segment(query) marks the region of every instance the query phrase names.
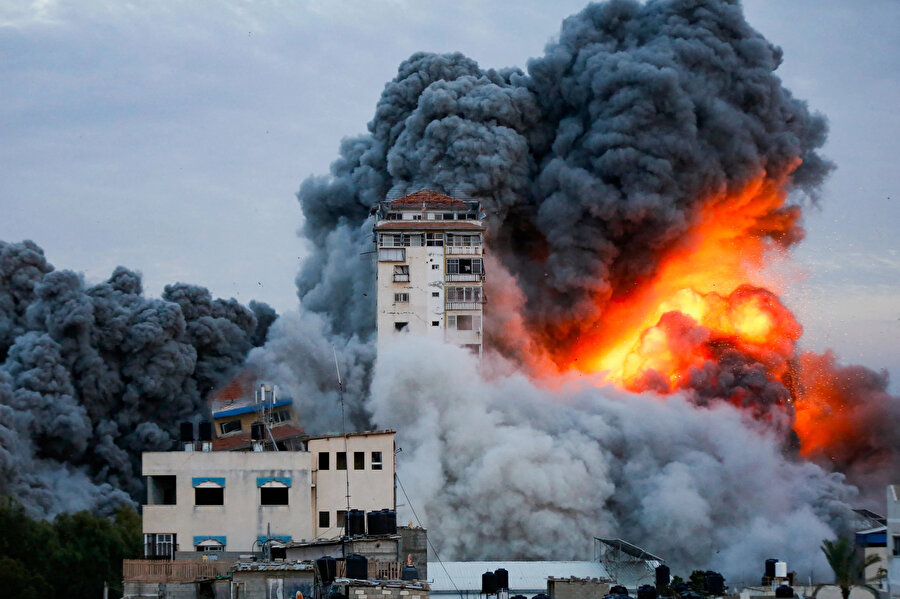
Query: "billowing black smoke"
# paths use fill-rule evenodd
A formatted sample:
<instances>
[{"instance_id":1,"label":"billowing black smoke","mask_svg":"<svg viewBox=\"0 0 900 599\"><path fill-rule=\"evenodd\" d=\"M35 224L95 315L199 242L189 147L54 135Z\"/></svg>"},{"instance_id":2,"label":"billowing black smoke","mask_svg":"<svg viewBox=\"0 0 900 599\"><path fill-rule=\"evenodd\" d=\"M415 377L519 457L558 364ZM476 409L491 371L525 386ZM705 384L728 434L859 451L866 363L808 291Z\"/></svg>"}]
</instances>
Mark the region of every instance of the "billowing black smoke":
<instances>
[{"instance_id":1,"label":"billowing black smoke","mask_svg":"<svg viewBox=\"0 0 900 599\"><path fill-rule=\"evenodd\" d=\"M722 347L715 370L693 372L689 403L679 398L669 406L625 401L591 381L567 382L566 393L551 393L514 374L517 364L554 362L550 347L566 348L598 323L606 301L628 291L686 233L704 198L738 190L760 177L780 182L791 192L791 206L766 215L791 227L759 234L775 245L789 246L803 236L795 217L799 203L812 197L832 166L817 153L826 137L826 122L784 88L775 73L782 53L745 22L739 2L724 0L614 0L589 6L564 22L559 37L526 69L484 69L464 55L417 53L401 64L396 78L386 85L365 135L344 140L329 175L305 179L298 192L310 252L297 278L301 312L276 321L266 348L252 353L250 359L309 403L307 429L336 431L339 426L331 345L337 349L356 426L395 426L402 446L400 469L446 557L475 559L485 557L583 558L591 533L621 536L672 552L679 565L701 567L714 563L734 575L777 546L820 566L818 543L838 526L854 491L816 466L782 455L783 441L747 413L719 400L741 393L762 406L787 402L788 387L765 377L765 366L734 348ZM424 188L482 199L488 218L487 345L503 355L476 371L468 358L411 340L374 367L375 285L372 207L381 200ZM709 440L702 427L732 431ZM702 542L690 556L684 549Z\"/></svg>"},{"instance_id":2,"label":"billowing black smoke","mask_svg":"<svg viewBox=\"0 0 900 599\"><path fill-rule=\"evenodd\" d=\"M104 511L141 494L140 451L170 449L180 420L194 419L204 411L203 398L241 365L254 343L265 339L267 329L273 319L273 311L263 303L249 309L232 300L214 300L206 289L186 284L167 285L162 300L143 297L140 274L119 266L107 281L90 287L75 272L54 270L34 242L0 243L0 422L0 494L14 496L35 516L50 516L61 511L77 509Z\"/></svg>"}]
</instances>

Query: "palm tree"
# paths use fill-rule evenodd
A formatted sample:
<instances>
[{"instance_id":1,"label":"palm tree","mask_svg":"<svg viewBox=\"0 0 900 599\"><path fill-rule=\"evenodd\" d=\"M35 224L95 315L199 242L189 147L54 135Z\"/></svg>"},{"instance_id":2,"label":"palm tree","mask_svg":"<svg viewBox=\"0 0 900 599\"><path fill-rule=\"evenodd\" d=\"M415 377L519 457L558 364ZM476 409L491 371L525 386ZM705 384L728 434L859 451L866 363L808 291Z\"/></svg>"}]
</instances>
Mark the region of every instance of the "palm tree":
<instances>
[{"instance_id":1,"label":"palm tree","mask_svg":"<svg viewBox=\"0 0 900 599\"><path fill-rule=\"evenodd\" d=\"M843 599L848 599L852 588L863 575L866 568L880 561L880 557L876 555L870 555L861 559L852 540L844 536L833 541L824 540L821 548L835 576L835 584L840 587Z\"/></svg>"}]
</instances>

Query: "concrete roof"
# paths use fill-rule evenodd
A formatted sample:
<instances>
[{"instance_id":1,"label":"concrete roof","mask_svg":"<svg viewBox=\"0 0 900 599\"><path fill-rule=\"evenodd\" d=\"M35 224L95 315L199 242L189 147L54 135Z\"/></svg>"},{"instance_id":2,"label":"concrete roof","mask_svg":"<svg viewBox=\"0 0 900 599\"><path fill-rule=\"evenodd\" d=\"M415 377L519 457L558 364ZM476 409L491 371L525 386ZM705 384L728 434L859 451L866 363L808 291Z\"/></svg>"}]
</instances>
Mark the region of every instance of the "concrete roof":
<instances>
[{"instance_id":1,"label":"concrete roof","mask_svg":"<svg viewBox=\"0 0 900 599\"><path fill-rule=\"evenodd\" d=\"M409 231L428 230L457 231L484 231L485 227L481 223L481 221L471 220L458 220L436 221L414 220L390 220L388 221L380 221L374 228L375 231Z\"/></svg>"},{"instance_id":2,"label":"concrete roof","mask_svg":"<svg viewBox=\"0 0 900 599\"><path fill-rule=\"evenodd\" d=\"M428 576L433 579L431 586L432 593L439 592L455 593L458 591L481 592L481 574L503 568L509 572L510 595L519 594L532 594L546 591L548 577L563 578L587 578L608 579L609 575L601 563L590 561L488 561L454 562L430 562L428 564Z\"/></svg>"}]
</instances>

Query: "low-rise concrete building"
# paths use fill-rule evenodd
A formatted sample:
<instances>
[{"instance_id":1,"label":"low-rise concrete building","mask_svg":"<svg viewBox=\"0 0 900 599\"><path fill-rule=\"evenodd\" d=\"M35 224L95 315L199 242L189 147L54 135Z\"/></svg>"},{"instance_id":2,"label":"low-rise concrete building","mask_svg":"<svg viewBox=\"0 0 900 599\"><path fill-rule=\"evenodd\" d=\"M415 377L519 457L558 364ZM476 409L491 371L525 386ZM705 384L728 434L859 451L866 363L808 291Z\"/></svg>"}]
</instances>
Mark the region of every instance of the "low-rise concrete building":
<instances>
[{"instance_id":1,"label":"low-rise concrete building","mask_svg":"<svg viewBox=\"0 0 900 599\"><path fill-rule=\"evenodd\" d=\"M368 511L395 508L393 430L307 438L302 451L192 451L148 452L143 455L143 473L147 478L147 503L144 507L142 524L145 540L145 556L156 558L186 558L200 554L222 559L236 559L241 555L261 551L264 544L285 544L289 542L341 536L349 498L350 508Z\"/></svg>"}]
</instances>

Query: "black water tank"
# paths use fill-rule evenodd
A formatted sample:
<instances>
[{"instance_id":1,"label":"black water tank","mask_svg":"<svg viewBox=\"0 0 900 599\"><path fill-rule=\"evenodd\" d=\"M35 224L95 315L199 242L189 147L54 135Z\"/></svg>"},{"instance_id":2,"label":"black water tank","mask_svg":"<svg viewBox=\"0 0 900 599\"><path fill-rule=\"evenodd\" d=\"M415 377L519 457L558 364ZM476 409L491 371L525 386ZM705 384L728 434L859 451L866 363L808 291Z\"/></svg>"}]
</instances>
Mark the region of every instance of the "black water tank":
<instances>
[{"instance_id":1,"label":"black water tank","mask_svg":"<svg viewBox=\"0 0 900 599\"><path fill-rule=\"evenodd\" d=\"M550 598L547 594L543 593L539 593L532 598L535 599L550 599Z\"/></svg>"},{"instance_id":2,"label":"black water tank","mask_svg":"<svg viewBox=\"0 0 900 599\"><path fill-rule=\"evenodd\" d=\"M347 512L347 535L350 536L364 535L366 531L366 520L364 510L352 509Z\"/></svg>"},{"instance_id":3,"label":"black water tank","mask_svg":"<svg viewBox=\"0 0 900 599\"><path fill-rule=\"evenodd\" d=\"M194 441L194 426L192 422L180 422L180 439L182 443L189 443Z\"/></svg>"},{"instance_id":4,"label":"black water tank","mask_svg":"<svg viewBox=\"0 0 900 599\"><path fill-rule=\"evenodd\" d=\"M316 568L320 581L324 585L330 585L334 580L336 576L336 559L327 555L316 560Z\"/></svg>"},{"instance_id":5,"label":"black water tank","mask_svg":"<svg viewBox=\"0 0 900 599\"><path fill-rule=\"evenodd\" d=\"M481 594L496 594L498 590L496 573L488 571L482 574Z\"/></svg>"},{"instance_id":6,"label":"black water tank","mask_svg":"<svg viewBox=\"0 0 900 599\"><path fill-rule=\"evenodd\" d=\"M795 595L791 586L785 585L781 585L775 589L775 597L781 599L786 599L791 598Z\"/></svg>"},{"instance_id":7,"label":"black water tank","mask_svg":"<svg viewBox=\"0 0 900 599\"><path fill-rule=\"evenodd\" d=\"M500 568L494 571L497 581L497 588L501 590L509 590L509 579L508 572L505 568Z\"/></svg>"},{"instance_id":8,"label":"black water tank","mask_svg":"<svg viewBox=\"0 0 900 599\"><path fill-rule=\"evenodd\" d=\"M765 561L765 572L764 576L768 578L775 578L775 565L779 560L775 558L770 558Z\"/></svg>"},{"instance_id":9,"label":"black water tank","mask_svg":"<svg viewBox=\"0 0 900 599\"><path fill-rule=\"evenodd\" d=\"M262 422L256 421L251 424L251 439L254 441L261 441L265 439L265 427Z\"/></svg>"},{"instance_id":10,"label":"black water tank","mask_svg":"<svg viewBox=\"0 0 900 599\"><path fill-rule=\"evenodd\" d=\"M384 534L383 529L383 517L381 511L372 511L367 513L367 527L369 535L379 535Z\"/></svg>"},{"instance_id":11,"label":"black water tank","mask_svg":"<svg viewBox=\"0 0 900 599\"><path fill-rule=\"evenodd\" d=\"M669 586L670 580L670 569L667 565L663 564L656 567L655 572L655 582L656 586L660 589L664 588Z\"/></svg>"},{"instance_id":12,"label":"black water tank","mask_svg":"<svg viewBox=\"0 0 900 599\"><path fill-rule=\"evenodd\" d=\"M384 530L384 534L397 534L397 523L396 514L395 510L386 509L382 511L383 515Z\"/></svg>"},{"instance_id":13,"label":"black water tank","mask_svg":"<svg viewBox=\"0 0 900 599\"><path fill-rule=\"evenodd\" d=\"M655 587L651 585L641 585L637 590L637 599L657 599L657 592Z\"/></svg>"},{"instance_id":14,"label":"black water tank","mask_svg":"<svg viewBox=\"0 0 900 599\"><path fill-rule=\"evenodd\" d=\"M208 421L201 421L199 424L199 441L212 441L212 423Z\"/></svg>"},{"instance_id":15,"label":"black water tank","mask_svg":"<svg viewBox=\"0 0 900 599\"><path fill-rule=\"evenodd\" d=\"M628 589L624 586L620 585L616 585L610 588L610 594L618 595L629 596Z\"/></svg>"},{"instance_id":16,"label":"black water tank","mask_svg":"<svg viewBox=\"0 0 900 599\"><path fill-rule=\"evenodd\" d=\"M509 599L527 599L527 597L523 595L518 594L510 597Z\"/></svg>"},{"instance_id":17,"label":"black water tank","mask_svg":"<svg viewBox=\"0 0 900 599\"><path fill-rule=\"evenodd\" d=\"M724 578L720 573L712 571L707 571L705 574L705 588L706 592L712 595L720 596L724 594L725 589L724 582Z\"/></svg>"},{"instance_id":18,"label":"black water tank","mask_svg":"<svg viewBox=\"0 0 900 599\"><path fill-rule=\"evenodd\" d=\"M687 592L688 588L687 584L683 582L678 582L671 585L671 590L678 594L682 594Z\"/></svg>"},{"instance_id":19,"label":"black water tank","mask_svg":"<svg viewBox=\"0 0 900 599\"><path fill-rule=\"evenodd\" d=\"M366 557L358 554L352 554L345 557L346 569L346 576L351 579L358 580L368 580L368 561Z\"/></svg>"},{"instance_id":20,"label":"black water tank","mask_svg":"<svg viewBox=\"0 0 900 599\"><path fill-rule=\"evenodd\" d=\"M405 581L414 581L419 579L418 569L414 566L408 565L403 568L401 579Z\"/></svg>"}]
</instances>

